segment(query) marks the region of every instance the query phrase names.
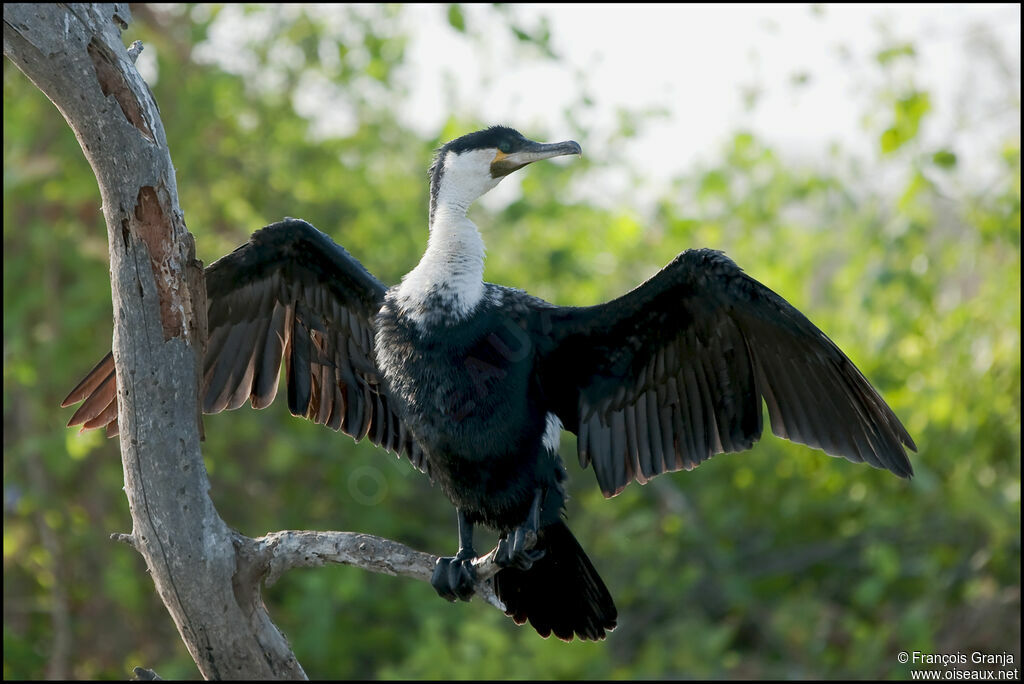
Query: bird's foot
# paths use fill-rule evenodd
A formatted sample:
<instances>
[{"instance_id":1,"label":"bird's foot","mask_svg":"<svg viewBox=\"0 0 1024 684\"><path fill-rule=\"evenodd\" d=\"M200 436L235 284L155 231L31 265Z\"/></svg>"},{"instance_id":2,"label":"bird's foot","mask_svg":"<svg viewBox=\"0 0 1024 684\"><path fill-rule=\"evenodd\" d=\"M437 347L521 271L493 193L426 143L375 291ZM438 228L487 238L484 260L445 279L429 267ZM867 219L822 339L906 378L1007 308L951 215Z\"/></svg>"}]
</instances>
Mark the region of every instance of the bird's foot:
<instances>
[{"instance_id":1,"label":"bird's foot","mask_svg":"<svg viewBox=\"0 0 1024 684\"><path fill-rule=\"evenodd\" d=\"M457 555L453 557L438 557L431 579L431 584L440 596L452 602L460 599L468 602L474 593L476 575L471 561L477 556L474 549L460 549Z\"/></svg>"},{"instance_id":2,"label":"bird's foot","mask_svg":"<svg viewBox=\"0 0 1024 684\"><path fill-rule=\"evenodd\" d=\"M536 526L529 522L516 528L499 540L494 558L494 562L503 568L514 567L521 570L529 570L535 562L541 559L545 553L542 549L538 550L534 549L537 539L537 531Z\"/></svg>"}]
</instances>

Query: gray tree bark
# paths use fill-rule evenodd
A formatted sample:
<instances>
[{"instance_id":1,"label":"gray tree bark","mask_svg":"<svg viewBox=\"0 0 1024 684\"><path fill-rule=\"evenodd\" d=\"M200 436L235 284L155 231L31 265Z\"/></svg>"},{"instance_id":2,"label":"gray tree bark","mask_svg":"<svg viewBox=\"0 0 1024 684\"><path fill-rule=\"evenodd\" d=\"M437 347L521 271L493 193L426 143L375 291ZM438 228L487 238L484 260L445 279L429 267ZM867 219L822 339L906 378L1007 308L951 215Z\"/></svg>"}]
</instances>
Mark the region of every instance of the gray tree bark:
<instances>
[{"instance_id":1,"label":"gray tree bark","mask_svg":"<svg viewBox=\"0 0 1024 684\"><path fill-rule=\"evenodd\" d=\"M99 183L108 234L115 322L113 347L118 386L118 419L126 493L133 521L132 533L113 537L131 544L144 557L159 594L203 677L238 679L304 679L306 675L263 605L259 588L289 568L333 562L355 565L369 570L429 580L436 558L386 539L344 532L278 532L254 541L231 530L219 516L207 494L210 486L200 450L201 428L198 394L205 330L206 300L203 273L179 206L175 174L156 102L132 62L139 49L127 52L120 37L131 18L126 4L6 4L4 8L4 52L56 105L76 135ZM478 560L478 594L500 609L489 579L497 570L491 554Z\"/></svg>"},{"instance_id":2,"label":"gray tree bark","mask_svg":"<svg viewBox=\"0 0 1024 684\"><path fill-rule=\"evenodd\" d=\"M120 35L130 18L127 4L4 4L4 53L52 100L72 128L97 178L108 232L115 324L113 346L118 382L120 440L126 492L133 520L132 543L145 559L159 593L204 678L260 678L305 677L281 633L248 630L246 616L234 595L235 556L231 530L221 521L208 495L209 484L199 448L200 432L196 399L206 305L201 264L194 259L194 244L178 204L176 180L157 106L128 56Z\"/></svg>"}]
</instances>

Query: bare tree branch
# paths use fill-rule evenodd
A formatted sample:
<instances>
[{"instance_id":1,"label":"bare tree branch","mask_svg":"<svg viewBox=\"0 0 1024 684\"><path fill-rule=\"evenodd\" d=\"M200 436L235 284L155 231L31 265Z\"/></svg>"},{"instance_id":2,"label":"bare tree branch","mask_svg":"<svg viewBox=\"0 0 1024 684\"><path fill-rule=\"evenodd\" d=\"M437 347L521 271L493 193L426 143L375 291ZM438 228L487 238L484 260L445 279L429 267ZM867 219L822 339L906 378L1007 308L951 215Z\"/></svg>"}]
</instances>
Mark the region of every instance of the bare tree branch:
<instances>
[{"instance_id":1,"label":"bare tree branch","mask_svg":"<svg viewBox=\"0 0 1024 684\"><path fill-rule=\"evenodd\" d=\"M176 179L157 105L134 65L141 43L126 51L120 35L132 17L124 4L10 4L4 4L4 52L60 110L77 137L97 179L102 199L110 252L115 325L113 349L118 387L117 406L126 492L133 521L132 533L111 535L136 549L145 559L157 589L194 660L205 678L265 679L306 678L283 635L270 620L260 595L261 583L275 581L288 569L332 562L357 566L371 571L429 581L438 558L383 538L348 532L283 531L254 540L232 531L219 516L208 495L209 483L199 447L202 429L198 404L199 372L205 339L206 292L202 269L178 204ZM478 595L503 610L490 580L497 571L492 552L476 561Z\"/></svg>"},{"instance_id":2,"label":"bare tree branch","mask_svg":"<svg viewBox=\"0 0 1024 684\"><path fill-rule=\"evenodd\" d=\"M375 572L395 576L402 576L429 582L437 560L437 556L414 550L400 543L368 534L344 532L280 531L253 540L237 535L235 547L245 543L252 544L248 550L254 570L263 575L268 587L277 581L284 572L297 567L316 567L328 563L351 565ZM494 592L492 578L501 568L493 561L496 549L472 562L477 578L476 592L486 601L501 610L506 609Z\"/></svg>"},{"instance_id":3,"label":"bare tree branch","mask_svg":"<svg viewBox=\"0 0 1024 684\"><path fill-rule=\"evenodd\" d=\"M202 272L178 204L176 180L157 106L126 52L119 33L131 18L127 4L4 4L4 52L57 106L74 132L97 178L108 232L115 318L114 357L117 368L120 440L126 492L133 520L132 536L185 643L205 678L305 678L284 637L271 624L257 633L249 630L232 588L236 561L230 530L218 516L208 495L209 484L201 456L197 392L206 304Z\"/></svg>"}]
</instances>

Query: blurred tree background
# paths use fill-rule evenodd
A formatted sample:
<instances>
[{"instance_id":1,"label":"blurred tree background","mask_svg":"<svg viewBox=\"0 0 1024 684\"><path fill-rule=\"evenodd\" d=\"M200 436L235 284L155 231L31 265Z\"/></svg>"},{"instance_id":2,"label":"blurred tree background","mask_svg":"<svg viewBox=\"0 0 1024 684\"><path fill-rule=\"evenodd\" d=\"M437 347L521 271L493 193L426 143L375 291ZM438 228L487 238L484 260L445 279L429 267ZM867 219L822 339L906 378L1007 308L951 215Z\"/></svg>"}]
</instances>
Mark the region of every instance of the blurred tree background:
<instances>
[{"instance_id":1,"label":"blurred tree background","mask_svg":"<svg viewBox=\"0 0 1024 684\"><path fill-rule=\"evenodd\" d=\"M485 203L472 210L489 246L486 277L562 304L591 304L617 296L654 273L685 247L716 247L802 310L846 351L894 408L919 445L911 482L768 436L749 453L718 456L691 473L669 475L604 502L591 473L578 468L572 434L560 446L572 479L568 518L620 606L619 628L602 644L543 640L479 601L451 606L427 585L340 567L294 571L266 592L271 615L287 635L308 674L322 678L905 678L898 651L1013 653L1020 660L1020 123L983 150L985 177L966 171L958 153L966 128L987 126L985 117L968 118L937 147L919 135L932 113L931 93L919 84L916 45L883 35L859 107L873 152L865 161L837 143L815 160L793 160L749 130L735 130L715 156L681 175L649 206L599 206L579 192L601 173L599 145L625 145L643 129L648 113L622 111L619 130L598 144L578 122L578 113L602 102L584 83L558 131L510 121L534 139L575 138L599 156L532 167L520 177L521 192L503 206ZM63 428L72 411L57 408L66 391L110 348L111 326L107 247L96 182L68 126L41 93L4 61L4 678L121 678L138 664L173 679L199 676L154 590L140 555L108 538L130 529L116 441ZM245 240L252 231L285 215L305 218L334 237L385 283L396 283L417 261L425 244L426 168L438 144L487 123L457 110L433 138L400 123L409 92L393 76L407 61L408 30L400 6L345 7L329 19L320 12L249 6L242 13L262 25L229 60L209 59L220 7L137 6L125 40L144 40L189 228L207 265ZM207 418L205 451L214 500L226 522L249 536L289 528L365 531L439 554L455 550L455 512L437 488L394 456L291 417L280 401L265 411L242 410ZM522 59L557 60L545 22L522 22L501 6L486 11L519 42ZM345 135L323 133L309 115L311 90L352 119ZM459 6L440 7L452 35L472 30ZM1019 111L1019 62L1006 76L1007 105ZM233 59L262 77L257 81L226 63Z\"/></svg>"}]
</instances>

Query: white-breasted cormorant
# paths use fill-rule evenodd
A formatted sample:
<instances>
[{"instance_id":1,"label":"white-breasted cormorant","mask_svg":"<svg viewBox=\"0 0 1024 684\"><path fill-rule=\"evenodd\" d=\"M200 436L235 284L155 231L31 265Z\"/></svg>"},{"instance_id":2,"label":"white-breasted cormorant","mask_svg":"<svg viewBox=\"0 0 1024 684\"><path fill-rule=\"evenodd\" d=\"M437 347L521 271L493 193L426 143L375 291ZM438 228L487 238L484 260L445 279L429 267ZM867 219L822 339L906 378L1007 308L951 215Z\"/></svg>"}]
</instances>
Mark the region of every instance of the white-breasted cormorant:
<instances>
[{"instance_id":1,"label":"white-breasted cormorant","mask_svg":"<svg viewBox=\"0 0 1024 684\"><path fill-rule=\"evenodd\" d=\"M439 560L431 583L442 597L469 599L473 590L473 525L481 523L500 533L496 592L517 624L529 620L541 635L600 640L616 623L616 610L606 587L563 520L565 470L556 447L562 427L577 435L580 464L592 466L604 495L613 496L634 479L642 483L659 474L694 467L716 453L748 450L762 433L762 397L776 435L908 477L913 473L904 448L917 449L897 417L843 352L793 306L743 272L719 251L686 250L648 281L614 301L591 307L558 307L518 290L483 282L484 245L478 229L466 214L469 205L510 173L534 161L581 152L577 142L538 144L500 125L463 136L442 146L430 171L429 243L421 262L390 290L336 243L304 221L288 219L255 232L249 242L206 268L209 332L204 371L203 410L212 414L250 402L256 409L269 405L276 394L282 358L286 366L289 411L403 455L437 482L458 510L459 553ZM113 358L108 354L62 404L85 400L69 423L118 432Z\"/></svg>"}]
</instances>

